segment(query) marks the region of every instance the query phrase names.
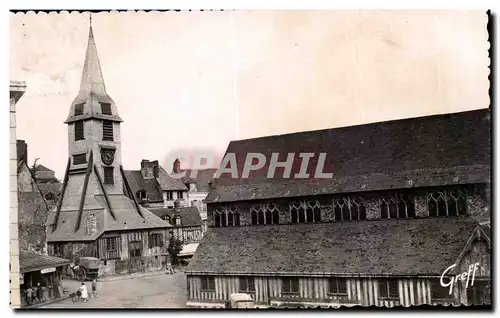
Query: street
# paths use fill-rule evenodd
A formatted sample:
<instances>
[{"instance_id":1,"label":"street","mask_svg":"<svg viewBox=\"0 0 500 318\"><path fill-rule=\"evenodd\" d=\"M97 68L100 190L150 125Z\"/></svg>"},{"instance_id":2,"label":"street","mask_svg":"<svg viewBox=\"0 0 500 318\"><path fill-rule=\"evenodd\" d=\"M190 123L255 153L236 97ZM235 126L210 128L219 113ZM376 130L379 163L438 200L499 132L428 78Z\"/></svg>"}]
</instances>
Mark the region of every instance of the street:
<instances>
[{"instance_id":1,"label":"street","mask_svg":"<svg viewBox=\"0 0 500 318\"><path fill-rule=\"evenodd\" d=\"M186 281L184 273L179 272L172 275L163 274L159 275L119 280L99 282L98 287L99 297L90 299L86 304L80 301L74 303L71 299L56 302L39 308L184 308L187 301L186 288ZM80 284L78 281L64 281L64 288L75 292ZM91 282L87 282L87 286L90 292Z\"/></svg>"}]
</instances>

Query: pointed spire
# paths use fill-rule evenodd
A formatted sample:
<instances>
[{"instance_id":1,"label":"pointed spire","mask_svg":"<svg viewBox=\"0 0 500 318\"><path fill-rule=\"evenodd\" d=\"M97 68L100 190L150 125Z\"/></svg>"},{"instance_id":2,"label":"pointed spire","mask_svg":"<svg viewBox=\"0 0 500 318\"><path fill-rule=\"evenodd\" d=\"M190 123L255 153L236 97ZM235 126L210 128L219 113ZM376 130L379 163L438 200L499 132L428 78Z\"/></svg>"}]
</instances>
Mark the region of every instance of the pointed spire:
<instances>
[{"instance_id":1,"label":"pointed spire","mask_svg":"<svg viewBox=\"0 0 500 318\"><path fill-rule=\"evenodd\" d=\"M93 93L99 96L107 95L106 94L105 86L100 63L94 38L92 26L92 18L90 15L90 21L88 42L84 65L82 75L80 89L80 94L85 93Z\"/></svg>"},{"instance_id":2,"label":"pointed spire","mask_svg":"<svg viewBox=\"0 0 500 318\"><path fill-rule=\"evenodd\" d=\"M65 122L68 124L73 122L91 118L99 118L118 122L122 122L115 104L111 97L107 94L103 76L95 42L92 25L92 18L90 15L89 22L89 31L87 48L83 68L79 93L73 101L71 106L69 115ZM103 114L101 103L105 103L111 105L111 114Z\"/></svg>"}]
</instances>

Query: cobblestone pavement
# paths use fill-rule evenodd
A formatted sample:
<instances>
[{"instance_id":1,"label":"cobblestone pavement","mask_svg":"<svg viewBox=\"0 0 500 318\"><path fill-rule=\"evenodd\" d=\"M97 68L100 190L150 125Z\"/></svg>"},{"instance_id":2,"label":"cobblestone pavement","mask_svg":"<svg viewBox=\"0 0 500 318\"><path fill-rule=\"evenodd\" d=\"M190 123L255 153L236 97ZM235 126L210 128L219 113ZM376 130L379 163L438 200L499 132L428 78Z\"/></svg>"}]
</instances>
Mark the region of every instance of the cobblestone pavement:
<instances>
[{"instance_id":1,"label":"cobblestone pavement","mask_svg":"<svg viewBox=\"0 0 500 318\"><path fill-rule=\"evenodd\" d=\"M187 291L185 275L181 272L178 272L173 275L164 274L153 276L103 282L98 282L98 287L99 297L91 299L86 303L80 301L73 303L71 299L64 300L41 307L39 308L184 308L187 301ZM63 281L64 288L73 291L77 290L80 284L76 281ZM90 292L91 282L87 282L87 286Z\"/></svg>"}]
</instances>

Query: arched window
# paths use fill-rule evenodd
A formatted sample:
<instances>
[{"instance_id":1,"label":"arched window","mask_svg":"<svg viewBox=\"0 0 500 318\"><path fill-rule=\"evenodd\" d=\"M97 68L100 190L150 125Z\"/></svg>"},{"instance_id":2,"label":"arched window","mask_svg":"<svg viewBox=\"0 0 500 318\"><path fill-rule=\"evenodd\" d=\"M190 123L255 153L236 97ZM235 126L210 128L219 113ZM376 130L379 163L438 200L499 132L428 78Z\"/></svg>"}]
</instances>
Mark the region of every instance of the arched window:
<instances>
[{"instance_id":1,"label":"arched window","mask_svg":"<svg viewBox=\"0 0 500 318\"><path fill-rule=\"evenodd\" d=\"M467 198L465 190L443 190L441 191L429 192L427 196L427 202L428 212L430 217L446 217L463 215L467 215Z\"/></svg>"},{"instance_id":2,"label":"arched window","mask_svg":"<svg viewBox=\"0 0 500 318\"><path fill-rule=\"evenodd\" d=\"M223 212L217 209L217 210L214 211L214 225L215 227L219 227L222 225L220 225Z\"/></svg>"},{"instance_id":3,"label":"arched window","mask_svg":"<svg viewBox=\"0 0 500 318\"><path fill-rule=\"evenodd\" d=\"M380 198L380 202L381 218L384 219L395 219L398 217L397 204L397 200L395 196L388 196Z\"/></svg>"},{"instance_id":4,"label":"arched window","mask_svg":"<svg viewBox=\"0 0 500 318\"><path fill-rule=\"evenodd\" d=\"M251 213L252 225L278 224L279 224L279 209L277 204L273 203L267 204L256 204L251 207Z\"/></svg>"},{"instance_id":5,"label":"arched window","mask_svg":"<svg viewBox=\"0 0 500 318\"><path fill-rule=\"evenodd\" d=\"M231 207L227 208L219 208L214 211L214 226L216 227L239 226L240 224L240 215L239 211L237 207Z\"/></svg>"},{"instance_id":6,"label":"arched window","mask_svg":"<svg viewBox=\"0 0 500 318\"><path fill-rule=\"evenodd\" d=\"M306 223L321 222L321 212L320 205L319 201L315 200L308 200L306 201L295 201L291 202L289 207L291 215L291 219L292 223Z\"/></svg>"},{"instance_id":7,"label":"arched window","mask_svg":"<svg viewBox=\"0 0 500 318\"><path fill-rule=\"evenodd\" d=\"M227 209L227 213L228 219L227 226L239 226L240 224L240 217L239 210L235 207L230 207Z\"/></svg>"},{"instance_id":8,"label":"arched window","mask_svg":"<svg viewBox=\"0 0 500 318\"><path fill-rule=\"evenodd\" d=\"M341 197L333 199L334 214L335 222L366 220L366 213L365 202L363 198Z\"/></svg>"}]
</instances>

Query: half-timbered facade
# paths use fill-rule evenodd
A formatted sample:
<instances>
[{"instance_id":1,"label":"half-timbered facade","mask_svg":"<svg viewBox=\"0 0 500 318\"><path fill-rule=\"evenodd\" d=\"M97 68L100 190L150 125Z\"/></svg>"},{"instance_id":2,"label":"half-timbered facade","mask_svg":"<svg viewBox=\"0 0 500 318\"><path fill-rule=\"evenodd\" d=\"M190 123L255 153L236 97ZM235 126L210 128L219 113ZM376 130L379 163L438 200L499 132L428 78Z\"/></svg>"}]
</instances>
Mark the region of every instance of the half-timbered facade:
<instances>
[{"instance_id":1,"label":"half-timbered facade","mask_svg":"<svg viewBox=\"0 0 500 318\"><path fill-rule=\"evenodd\" d=\"M132 192L135 196L137 201L145 208L174 208L175 202L179 203L181 207L190 206L189 201L188 189L182 180L171 177L164 168L159 165L158 161L141 160L141 170L126 170L125 174L132 190Z\"/></svg>"},{"instance_id":2,"label":"half-timbered facade","mask_svg":"<svg viewBox=\"0 0 500 318\"><path fill-rule=\"evenodd\" d=\"M203 236L202 221L198 209L195 207L183 207L177 206L173 209L163 208L150 208L149 210L162 219L172 225L171 231L172 237L179 240L185 244L198 243L202 240Z\"/></svg>"},{"instance_id":3,"label":"half-timbered facade","mask_svg":"<svg viewBox=\"0 0 500 318\"><path fill-rule=\"evenodd\" d=\"M470 304L489 303L490 259L490 166L490 118L489 109L452 114L441 115L231 142L226 153L235 153L239 177L248 153L262 153L269 159L272 153L279 153L280 162L286 161L288 153L315 153L306 172L313 176L319 164L318 153L328 154L323 163L324 173L334 173L332 178L282 178L266 179L269 161L259 170L251 171L249 178L233 178L228 174L216 179L208 198L208 219L211 226L195 254L187 272L188 306L205 307L222 307L233 293L243 292L251 294L258 306L394 306L406 306L424 304ZM451 291L440 284L441 275L446 282L469 269L478 262L473 287L459 280ZM293 161L292 174L301 171L301 160ZM283 168L277 168L277 175L283 174Z\"/></svg>"},{"instance_id":4,"label":"half-timbered facade","mask_svg":"<svg viewBox=\"0 0 500 318\"><path fill-rule=\"evenodd\" d=\"M118 109L106 91L91 27L89 33L89 37L79 94L72 103L66 123L68 127L69 156L61 193L56 209L48 218L48 232L47 237L49 254L62 256L77 263L80 257L95 257L101 260L100 275L117 274L159 269L166 263L169 229L171 225L139 205L127 179L121 163L121 142L120 127L122 120L118 114Z\"/></svg>"}]
</instances>

